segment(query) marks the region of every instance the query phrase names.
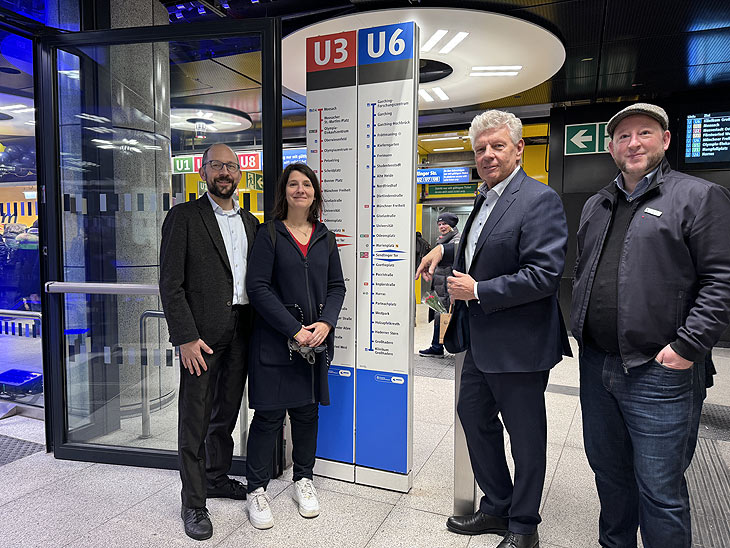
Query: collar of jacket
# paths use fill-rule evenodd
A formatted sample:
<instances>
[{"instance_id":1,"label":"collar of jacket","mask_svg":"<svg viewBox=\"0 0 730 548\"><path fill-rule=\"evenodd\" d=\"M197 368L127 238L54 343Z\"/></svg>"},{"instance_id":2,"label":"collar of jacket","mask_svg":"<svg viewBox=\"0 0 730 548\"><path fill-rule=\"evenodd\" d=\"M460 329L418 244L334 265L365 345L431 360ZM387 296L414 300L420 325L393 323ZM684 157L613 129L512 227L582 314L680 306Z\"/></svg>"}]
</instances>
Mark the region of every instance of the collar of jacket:
<instances>
[{"instance_id":1,"label":"collar of jacket","mask_svg":"<svg viewBox=\"0 0 730 548\"><path fill-rule=\"evenodd\" d=\"M310 242L312 243L328 231L323 222L315 221L314 231L311 237ZM279 219L274 219L274 226L276 227L277 231L287 236L290 236L290 233L283 221Z\"/></svg>"},{"instance_id":2,"label":"collar of jacket","mask_svg":"<svg viewBox=\"0 0 730 548\"><path fill-rule=\"evenodd\" d=\"M661 162L657 173L654 180L640 197L641 198L660 186L664 181L666 177L672 170L672 169L665 156ZM598 192L598 194L609 201L612 206L615 204L618 196L619 190L615 182L615 178Z\"/></svg>"}]
</instances>

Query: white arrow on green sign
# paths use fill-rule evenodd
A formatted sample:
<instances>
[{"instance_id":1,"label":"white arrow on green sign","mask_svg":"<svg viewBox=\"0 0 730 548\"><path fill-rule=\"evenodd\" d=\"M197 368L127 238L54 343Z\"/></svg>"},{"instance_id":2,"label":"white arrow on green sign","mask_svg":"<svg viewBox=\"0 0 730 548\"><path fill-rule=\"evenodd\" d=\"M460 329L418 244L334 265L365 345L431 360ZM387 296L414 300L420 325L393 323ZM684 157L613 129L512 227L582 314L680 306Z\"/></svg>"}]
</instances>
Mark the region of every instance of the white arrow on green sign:
<instances>
[{"instance_id":1,"label":"white arrow on green sign","mask_svg":"<svg viewBox=\"0 0 730 548\"><path fill-rule=\"evenodd\" d=\"M606 125L605 121L600 123L593 123L565 125L565 156L587 154L603 153L608 152L608 137L605 132Z\"/></svg>"}]
</instances>

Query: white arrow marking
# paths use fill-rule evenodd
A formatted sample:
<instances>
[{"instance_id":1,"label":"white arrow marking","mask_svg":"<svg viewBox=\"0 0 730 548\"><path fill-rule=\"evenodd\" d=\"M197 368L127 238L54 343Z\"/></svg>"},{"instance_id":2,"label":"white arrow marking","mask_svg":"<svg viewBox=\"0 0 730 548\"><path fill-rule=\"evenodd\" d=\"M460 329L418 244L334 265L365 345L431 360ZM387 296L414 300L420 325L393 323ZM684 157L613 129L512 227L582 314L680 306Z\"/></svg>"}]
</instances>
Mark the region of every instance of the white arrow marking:
<instances>
[{"instance_id":1,"label":"white arrow marking","mask_svg":"<svg viewBox=\"0 0 730 548\"><path fill-rule=\"evenodd\" d=\"M584 143L592 141L592 136L586 136L585 134L587 130L584 129L577 132L570 140L574 145L581 149L584 149L588 147Z\"/></svg>"}]
</instances>

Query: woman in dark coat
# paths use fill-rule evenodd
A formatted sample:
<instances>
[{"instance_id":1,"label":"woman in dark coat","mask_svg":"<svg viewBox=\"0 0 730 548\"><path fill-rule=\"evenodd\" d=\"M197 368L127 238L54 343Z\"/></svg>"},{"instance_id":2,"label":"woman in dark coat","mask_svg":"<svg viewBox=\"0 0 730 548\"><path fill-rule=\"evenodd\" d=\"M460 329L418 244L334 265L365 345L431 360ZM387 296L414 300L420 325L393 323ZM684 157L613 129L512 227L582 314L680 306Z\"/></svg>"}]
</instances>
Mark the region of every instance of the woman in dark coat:
<instances>
[{"instance_id":1,"label":"woman in dark coat","mask_svg":"<svg viewBox=\"0 0 730 548\"><path fill-rule=\"evenodd\" d=\"M452 243L458 245L461 236L456 226L458 223L458 218L455 214L448 212L442 212L438 217L437 222L440 235L433 246L435 247L441 244ZM444 307L448 310L450 306L450 299L447 289L446 278L451 275L451 265L439 265L434 271L432 283L432 288L438 296ZM429 348L418 351L421 356L444 357L444 347L440 340L440 315L429 308L429 320L434 322L432 345Z\"/></svg>"},{"instance_id":2,"label":"woman in dark coat","mask_svg":"<svg viewBox=\"0 0 730 548\"><path fill-rule=\"evenodd\" d=\"M303 517L316 517L319 513L319 504L312 480L316 449L319 404L329 405L327 371L334 352L334 331L345 294L345 286L335 237L319 219L322 209L322 197L317 177L307 165L294 163L286 167L278 183L272 221L263 224L256 237L248 263L247 294L256 311L249 358L249 404L255 411L250 428L247 449L247 482L249 519L255 528L266 529L274 525L265 490L269 481L275 444L288 411L292 426L294 496Z\"/></svg>"}]
</instances>

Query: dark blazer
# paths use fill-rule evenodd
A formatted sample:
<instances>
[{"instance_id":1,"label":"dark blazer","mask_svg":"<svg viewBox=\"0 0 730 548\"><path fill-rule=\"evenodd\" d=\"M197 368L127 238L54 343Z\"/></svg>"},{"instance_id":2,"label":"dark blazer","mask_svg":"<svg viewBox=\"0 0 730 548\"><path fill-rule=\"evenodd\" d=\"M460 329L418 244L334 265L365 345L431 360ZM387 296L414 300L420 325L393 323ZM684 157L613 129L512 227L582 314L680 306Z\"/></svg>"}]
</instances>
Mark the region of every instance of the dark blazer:
<instances>
[{"instance_id":1,"label":"dark blazer","mask_svg":"<svg viewBox=\"0 0 730 548\"><path fill-rule=\"evenodd\" d=\"M478 369L488 373L511 372L531 372L551 369L564 355L572 355L557 296L564 265L568 234L566 218L561 200L553 189L529 177L520 169L496 203L480 234L469 273L478 283L479 300L456 301L454 312L445 340L446 348L453 352L470 348ZM453 269L465 273L465 250L472 224L485 198L478 196L473 210L466 224L456 256L453 244L444 246L444 262L453 262Z\"/></svg>"},{"instance_id":2,"label":"dark blazer","mask_svg":"<svg viewBox=\"0 0 730 548\"><path fill-rule=\"evenodd\" d=\"M317 402L329 405L328 368L334 352L334 332L345 295L345 286L337 245L330 245L330 232L323 223L316 223L305 258L282 222L275 219L276 240L273 246L267 224L263 224L256 237L247 274L247 288L249 297L256 312L249 356L249 405L255 409L276 409L293 408ZM289 352L287 342L303 327L320 320L334 326L326 340L327 354L321 353L315 365L310 365L298 354Z\"/></svg>"},{"instance_id":3,"label":"dark blazer","mask_svg":"<svg viewBox=\"0 0 730 548\"><path fill-rule=\"evenodd\" d=\"M163 224L160 257L160 295L170 334L170 342L177 346L200 338L210 346L218 341L228 323L232 308L233 276L220 229L208 197L204 195L197 200L176 205L168 213ZM247 239L249 257L253 246L256 227L260 223L252 214L241 209L239 213L243 221Z\"/></svg>"}]
</instances>

